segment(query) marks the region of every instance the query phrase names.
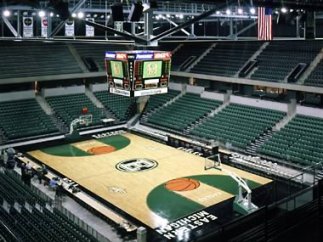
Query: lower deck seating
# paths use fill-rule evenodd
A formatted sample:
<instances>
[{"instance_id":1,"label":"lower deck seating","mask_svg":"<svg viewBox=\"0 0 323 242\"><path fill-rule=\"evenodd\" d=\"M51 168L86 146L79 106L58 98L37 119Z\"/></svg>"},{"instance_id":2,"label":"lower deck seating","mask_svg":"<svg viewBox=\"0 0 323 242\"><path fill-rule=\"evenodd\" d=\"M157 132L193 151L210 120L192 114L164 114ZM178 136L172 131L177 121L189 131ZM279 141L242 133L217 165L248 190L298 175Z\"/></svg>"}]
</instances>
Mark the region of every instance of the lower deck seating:
<instances>
[{"instance_id":1,"label":"lower deck seating","mask_svg":"<svg viewBox=\"0 0 323 242\"><path fill-rule=\"evenodd\" d=\"M132 117L136 112L136 100L133 98L118 95L110 93L107 91L99 91L94 93L95 95L99 100L105 107L105 108L109 110L121 121L125 121Z\"/></svg>"},{"instance_id":2,"label":"lower deck seating","mask_svg":"<svg viewBox=\"0 0 323 242\"><path fill-rule=\"evenodd\" d=\"M145 112L149 112L161 106L167 102L174 98L181 93L178 91L173 90L169 89L168 91L169 92L165 94L151 95L149 99L146 106Z\"/></svg>"},{"instance_id":3,"label":"lower deck seating","mask_svg":"<svg viewBox=\"0 0 323 242\"><path fill-rule=\"evenodd\" d=\"M244 148L267 130L272 128L279 120L283 118L284 113L278 111L247 106L236 104L231 104L215 115L216 116L211 117L191 131L190 134L196 136L203 138L210 139L231 143L234 147Z\"/></svg>"},{"instance_id":4,"label":"lower deck seating","mask_svg":"<svg viewBox=\"0 0 323 242\"><path fill-rule=\"evenodd\" d=\"M267 155L286 160L303 165L310 165L314 163L318 163L323 161L323 119L312 117L298 115L291 120L288 124L279 131L274 133L271 139L270 139L258 149L258 152L262 154Z\"/></svg>"},{"instance_id":5,"label":"lower deck seating","mask_svg":"<svg viewBox=\"0 0 323 242\"><path fill-rule=\"evenodd\" d=\"M85 106L88 110L88 114L93 114L92 122L91 126L99 125L101 124L101 120L104 116L103 110L96 107L92 102L83 92L79 94L73 94L69 95L59 96L46 97L47 101L54 111L57 116L60 117L65 124L68 125L75 119L79 117L82 113L82 110Z\"/></svg>"},{"instance_id":6,"label":"lower deck seating","mask_svg":"<svg viewBox=\"0 0 323 242\"><path fill-rule=\"evenodd\" d=\"M306 85L310 85L314 86L323 87L323 60L320 61L320 62L309 76L305 81L304 84Z\"/></svg>"},{"instance_id":7,"label":"lower deck seating","mask_svg":"<svg viewBox=\"0 0 323 242\"><path fill-rule=\"evenodd\" d=\"M0 220L0 242L15 241L18 239L15 236L7 226Z\"/></svg>"},{"instance_id":8,"label":"lower deck seating","mask_svg":"<svg viewBox=\"0 0 323 242\"><path fill-rule=\"evenodd\" d=\"M198 94L186 93L175 101L167 106L160 109L156 112L148 116L147 122L165 129L175 130L181 132L182 132L190 125L198 121L220 105L221 103L220 101L202 98Z\"/></svg>"},{"instance_id":9,"label":"lower deck seating","mask_svg":"<svg viewBox=\"0 0 323 242\"><path fill-rule=\"evenodd\" d=\"M9 211L4 209L3 207L0 207L0 219L20 241L26 242L33 241L53 241L58 242L62 241L66 242L73 241L97 241L90 235L84 231L57 210L56 209L52 212L45 207L45 201L32 191L30 187L21 182L19 178L11 171L4 173L0 172L0 201L2 205L4 200L8 203L10 207L8 207ZM21 211L18 210L12 205L17 202L21 205ZM25 208L25 202L28 202L31 206L31 210ZM36 208L35 203L39 204L42 209Z\"/></svg>"},{"instance_id":10,"label":"lower deck seating","mask_svg":"<svg viewBox=\"0 0 323 242\"><path fill-rule=\"evenodd\" d=\"M51 119L42 109L35 99L27 99L23 100L9 101L4 102L0 102L0 114L1 112L0 125L1 133L9 140L13 140L22 138L26 137L42 135L59 132L53 121Z\"/></svg>"},{"instance_id":11,"label":"lower deck seating","mask_svg":"<svg viewBox=\"0 0 323 242\"><path fill-rule=\"evenodd\" d=\"M0 190L0 194L1 202L2 202L4 198L8 203L12 205L16 202L17 202L22 205L26 202L27 202L32 205L35 205L36 203L41 205L45 205L46 201L33 192L30 187L21 182L19 178L13 173L12 172L8 172L5 174L1 172L0 173L0 185L1 183Z\"/></svg>"}]
</instances>

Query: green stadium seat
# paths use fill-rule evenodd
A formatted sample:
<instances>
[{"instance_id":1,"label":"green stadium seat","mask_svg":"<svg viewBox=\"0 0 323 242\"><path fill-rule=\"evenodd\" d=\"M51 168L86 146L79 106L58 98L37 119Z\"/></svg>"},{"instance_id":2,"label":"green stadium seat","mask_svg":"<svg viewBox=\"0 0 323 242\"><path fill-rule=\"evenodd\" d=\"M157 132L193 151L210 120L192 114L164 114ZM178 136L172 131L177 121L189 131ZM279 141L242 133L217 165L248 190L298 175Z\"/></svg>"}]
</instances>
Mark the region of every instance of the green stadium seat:
<instances>
[{"instance_id":1,"label":"green stadium seat","mask_svg":"<svg viewBox=\"0 0 323 242\"><path fill-rule=\"evenodd\" d=\"M9 141L19 139L42 135L57 134L59 133L59 131L55 124L48 115L44 112L35 99L24 99L26 100L8 101L4 102L0 102L0 111L1 115L0 124L0 129L3 134ZM28 122L22 122L22 118L24 120L28 120Z\"/></svg>"},{"instance_id":2,"label":"green stadium seat","mask_svg":"<svg viewBox=\"0 0 323 242\"><path fill-rule=\"evenodd\" d=\"M190 131L190 134L198 137L217 140L225 143L227 142L236 147L245 149L247 145L248 145L267 130L271 129L285 114L282 112L272 110L253 107L235 104L231 104L225 108L213 117L209 117L207 120Z\"/></svg>"},{"instance_id":3,"label":"green stadium seat","mask_svg":"<svg viewBox=\"0 0 323 242\"><path fill-rule=\"evenodd\" d=\"M119 121L126 121L130 119L136 112L136 99L134 98L127 97L114 94L110 93L107 91L99 91L93 93L104 106L105 108L114 114Z\"/></svg>"},{"instance_id":4,"label":"green stadium seat","mask_svg":"<svg viewBox=\"0 0 323 242\"><path fill-rule=\"evenodd\" d=\"M272 156L277 158L284 159L296 164L308 166L317 163L321 163L323 160L323 132L322 128L323 123L323 119L298 115L290 121L286 126L279 131L273 134L273 136L258 149L258 152L262 154Z\"/></svg>"},{"instance_id":5,"label":"green stadium seat","mask_svg":"<svg viewBox=\"0 0 323 242\"><path fill-rule=\"evenodd\" d=\"M206 99L201 98L200 95L190 93L186 93L167 106L165 106L153 113L147 117L147 123L155 125L163 129L176 131L179 132L183 132L189 126L196 122L200 119L204 117L213 110L220 106L221 102L216 100Z\"/></svg>"}]
</instances>

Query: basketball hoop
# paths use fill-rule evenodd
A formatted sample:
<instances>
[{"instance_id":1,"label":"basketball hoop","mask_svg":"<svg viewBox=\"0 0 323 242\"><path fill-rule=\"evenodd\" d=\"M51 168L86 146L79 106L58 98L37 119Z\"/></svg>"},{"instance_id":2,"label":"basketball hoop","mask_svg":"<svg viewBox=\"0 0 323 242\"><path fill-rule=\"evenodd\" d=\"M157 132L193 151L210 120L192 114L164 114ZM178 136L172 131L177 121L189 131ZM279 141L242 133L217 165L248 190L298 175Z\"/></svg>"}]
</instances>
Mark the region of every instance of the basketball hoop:
<instances>
[{"instance_id":1,"label":"basketball hoop","mask_svg":"<svg viewBox=\"0 0 323 242\"><path fill-rule=\"evenodd\" d=\"M82 125L88 126L88 125L92 123L92 114L89 114L89 110L87 106L83 106L85 107L82 107L81 111L81 115L79 117L79 124Z\"/></svg>"},{"instance_id":2,"label":"basketball hoop","mask_svg":"<svg viewBox=\"0 0 323 242\"><path fill-rule=\"evenodd\" d=\"M92 123L92 118L93 118L92 114L82 114L84 115L80 115L79 118L79 124L82 125L88 126L89 125Z\"/></svg>"},{"instance_id":3,"label":"basketball hoop","mask_svg":"<svg viewBox=\"0 0 323 242\"><path fill-rule=\"evenodd\" d=\"M74 119L70 124L70 128L69 135L71 135L74 131L74 126L78 125L89 126L92 122L93 117L92 114L82 114L84 115L80 115L79 118Z\"/></svg>"}]
</instances>

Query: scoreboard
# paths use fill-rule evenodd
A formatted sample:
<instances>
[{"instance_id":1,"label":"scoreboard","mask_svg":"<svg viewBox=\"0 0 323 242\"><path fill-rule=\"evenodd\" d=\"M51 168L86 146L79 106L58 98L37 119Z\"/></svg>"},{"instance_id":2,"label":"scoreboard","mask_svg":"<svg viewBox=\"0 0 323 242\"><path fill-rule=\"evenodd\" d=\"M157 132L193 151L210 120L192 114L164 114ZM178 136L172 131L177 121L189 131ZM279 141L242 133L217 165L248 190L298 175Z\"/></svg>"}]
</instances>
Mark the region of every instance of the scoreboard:
<instances>
[{"instance_id":1,"label":"scoreboard","mask_svg":"<svg viewBox=\"0 0 323 242\"><path fill-rule=\"evenodd\" d=\"M109 92L117 94L131 97L135 97L167 93L171 66L171 52L157 51L120 51L112 52L108 51L105 55L105 62L107 77L109 85Z\"/></svg>"}]
</instances>

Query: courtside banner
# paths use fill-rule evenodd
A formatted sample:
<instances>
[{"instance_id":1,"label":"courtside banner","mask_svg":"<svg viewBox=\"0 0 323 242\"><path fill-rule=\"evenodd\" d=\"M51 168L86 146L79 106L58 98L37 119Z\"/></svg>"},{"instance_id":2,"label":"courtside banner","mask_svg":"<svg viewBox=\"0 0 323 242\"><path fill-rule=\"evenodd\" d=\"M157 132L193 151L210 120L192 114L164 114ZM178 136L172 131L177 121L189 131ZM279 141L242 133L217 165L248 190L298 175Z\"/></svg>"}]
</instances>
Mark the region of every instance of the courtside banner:
<instances>
[{"instance_id":1,"label":"courtside banner","mask_svg":"<svg viewBox=\"0 0 323 242\"><path fill-rule=\"evenodd\" d=\"M85 25L86 29L86 36L89 37L94 37L95 33L94 27L89 25ZM88 18L85 20L92 22L94 22L94 18Z\"/></svg>"},{"instance_id":2,"label":"courtside banner","mask_svg":"<svg viewBox=\"0 0 323 242\"><path fill-rule=\"evenodd\" d=\"M74 37L74 21L72 21L68 20L65 24L65 36L72 37Z\"/></svg>"},{"instance_id":3,"label":"courtside banner","mask_svg":"<svg viewBox=\"0 0 323 242\"><path fill-rule=\"evenodd\" d=\"M41 37L47 37L48 33L48 19L45 15L45 17L42 17L41 20Z\"/></svg>"},{"instance_id":4,"label":"courtside banner","mask_svg":"<svg viewBox=\"0 0 323 242\"><path fill-rule=\"evenodd\" d=\"M33 17L23 17L23 37L32 37L34 36L33 31Z\"/></svg>"}]
</instances>

